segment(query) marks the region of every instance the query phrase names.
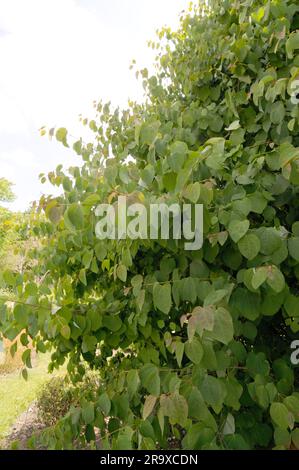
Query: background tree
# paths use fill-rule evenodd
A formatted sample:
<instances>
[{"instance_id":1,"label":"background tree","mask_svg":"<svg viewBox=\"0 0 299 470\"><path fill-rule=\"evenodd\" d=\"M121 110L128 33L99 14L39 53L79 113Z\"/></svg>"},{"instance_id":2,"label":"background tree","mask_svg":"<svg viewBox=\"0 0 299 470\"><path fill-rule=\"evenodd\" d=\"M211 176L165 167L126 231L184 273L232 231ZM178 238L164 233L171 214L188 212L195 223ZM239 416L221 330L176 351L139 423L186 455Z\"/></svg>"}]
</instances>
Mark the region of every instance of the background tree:
<instances>
[{"instance_id":1,"label":"background tree","mask_svg":"<svg viewBox=\"0 0 299 470\"><path fill-rule=\"evenodd\" d=\"M9 210L5 208L0 206L0 257L2 257L4 248L5 242L9 237L10 233L12 214ZM0 178L0 202L11 202L14 200L15 196L12 190L12 185L9 181L4 178Z\"/></svg>"},{"instance_id":2,"label":"background tree","mask_svg":"<svg viewBox=\"0 0 299 470\"><path fill-rule=\"evenodd\" d=\"M4 178L0 178L0 201L5 202L10 202L14 200L15 198L15 196L12 190L12 183L8 181L8 180Z\"/></svg>"}]
</instances>

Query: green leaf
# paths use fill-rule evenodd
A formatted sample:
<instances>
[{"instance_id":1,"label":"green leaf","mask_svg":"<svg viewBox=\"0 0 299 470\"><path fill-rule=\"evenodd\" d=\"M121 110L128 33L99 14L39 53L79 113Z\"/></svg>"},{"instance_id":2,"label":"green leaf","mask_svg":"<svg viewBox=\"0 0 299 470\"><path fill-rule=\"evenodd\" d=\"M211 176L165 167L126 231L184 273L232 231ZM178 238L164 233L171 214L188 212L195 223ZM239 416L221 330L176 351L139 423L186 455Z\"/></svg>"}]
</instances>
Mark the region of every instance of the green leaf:
<instances>
[{"instance_id":1,"label":"green leaf","mask_svg":"<svg viewBox=\"0 0 299 470\"><path fill-rule=\"evenodd\" d=\"M145 291L143 288L138 294L136 300L136 304L139 310L141 311L145 301Z\"/></svg>"},{"instance_id":2,"label":"green leaf","mask_svg":"<svg viewBox=\"0 0 299 470\"><path fill-rule=\"evenodd\" d=\"M168 314L171 308L172 303L171 296L171 288L170 284L165 285L161 285L157 283L156 283L153 288L153 297L154 307L158 309L164 313L164 314Z\"/></svg>"},{"instance_id":3,"label":"green leaf","mask_svg":"<svg viewBox=\"0 0 299 470\"><path fill-rule=\"evenodd\" d=\"M235 433L235 420L233 415L229 413L227 416L223 429L223 435L231 435Z\"/></svg>"},{"instance_id":4,"label":"green leaf","mask_svg":"<svg viewBox=\"0 0 299 470\"><path fill-rule=\"evenodd\" d=\"M298 421L299 415L299 396L294 395L290 395L292 396L289 396L284 399L284 403L290 412L292 412L295 417L296 417L296 421Z\"/></svg>"},{"instance_id":5,"label":"green leaf","mask_svg":"<svg viewBox=\"0 0 299 470\"><path fill-rule=\"evenodd\" d=\"M215 322L215 308L210 306L211 307L196 307L193 311L190 318L189 318L187 330L188 336L189 341L192 341L196 330L201 337L205 331L213 331Z\"/></svg>"},{"instance_id":6,"label":"green leaf","mask_svg":"<svg viewBox=\"0 0 299 470\"><path fill-rule=\"evenodd\" d=\"M293 54L294 50L295 50L299 49L299 32L297 31L292 33L291 33L289 37L286 42L286 49L287 55L289 59L292 59L294 55Z\"/></svg>"},{"instance_id":7,"label":"green leaf","mask_svg":"<svg viewBox=\"0 0 299 470\"><path fill-rule=\"evenodd\" d=\"M226 394L227 394L225 386L219 379L214 377L208 374L204 379L200 387L199 387L201 392L204 399L207 404L212 406L214 410L217 414L221 411Z\"/></svg>"},{"instance_id":8,"label":"green leaf","mask_svg":"<svg viewBox=\"0 0 299 470\"><path fill-rule=\"evenodd\" d=\"M248 220L238 221L240 220L234 220L230 222L228 229L230 236L235 243L237 243L247 232L249 228L250 224Z\"/></svg>"},{"instance_id":9,"label":"green leaf","mask_svg":"<svg viewBox=\"0 0 299 470\"><path fill-rule=\"evenodd\" d=\"M79 279L82 283L83 284L86 286L87 286L86 271L85 269L81 269L79 273Z\"/></svg>"},{"instance_id":10,"label":"green leaf","mask_svg":"<svg viewBox=\"0 0 299 470\"><path fill-rule=\"evenodd\" d=\"M250 447L242 435L238 434L233 434L235 435L229 435L224 437L224 442L225 448L232 450L250 450Z\"/></svg>"},{"instance_id":11,"label":"green leaf","mask_svg":"<svg viewBox=\"0 0 299 470\"><path fill-rule=\"evenodd\" d=\"M291 443L291 436L289 432L285 429L280 428L276 428L274 431L274 438L276 446L282 446L288 449Z\"/></svg>"},{"instance_id":12,"label":"green leaf","mask_svg":"<svg viewBox=\"0 0 299 470\"><path fill-rule=\"evenodd\" d=\"M188 147L185 142L183 142L177 141L172 144L170 148L170 155L168 159L169 167L170 165L171 170L177 173L178 173L181 168L183 167L188 151Z\"/></svg>"},{"instance_id":13,"label":"green leaf","mask_svg":"<svg viewBox=\"0 0 299 470\"><path fill-rule=\"evenodd\" d=\"M292 226L292 232L294 236L299 236L299 221L297 221L293 223Z\"/></svg>"},{"instance_id":14,"label":"green leaf","mask_svg":"<svg viewBox=\"0 0 299 470\"><path fill-rule=\"evenodd\" d=\"M100 242L95 245L95 252L96 256L99 261L104 261L107 255L107 248Z\"/></svg>"},{"instance_id":15,"label":"green leaf","mask_svg":"<svg viewBox=\"0 0 299 470\"><path fill-rule=\"evenodd\" d=\"M104 327L113 332L117 332L121 327L122 326L122 322L118 315L116 316L117 315L109 316L107 315L102 317L102 322Z\"/></svg>"},{"instance_id":16,"label":"green leaf","mask_svg":"<svg viewBox=\"0 0 299 470\"><path fill-rule=\"evenodd\" d=\"M199 182L198 182L191 184L186 187L183 192L183 196L194 204L198 202L201 192L201 186Z\"/></svg>"},{"instance_id":17,"label":"green leaf","mask_svg":"<svg viewBox=\"0 0 299 470\"><path fill-rule=\"evenodd\" d=\"M183 444L183 448L190 450L206 449L205 445L206 446L210 444L215 438L215 432L201 423L196 423L189 428L187 433L182 442Z\"/></svg>"},{"instance_id":18,"label":"green leaf","mask_svg":"<svg viewBox=\"0 0 299 470\"><path fill-rule=\"evenodd\" d=\"M206 333L207 336L220 342L224 344L228 344L233 338L234 330L232 318L229 312L225 309L220 307L216 311L214 317L214 326L212 331Z\"/></svg>"},{"instance_id":19,"label":"green leaf","mask_svg":"<svg viewBox=\"0 0 299 470\"><path fill-rule=\"evenodd\" d=\"M228 406L238 411L240 408L240 401L239 401L241 397L243 392L243 388L241 384L234 378L232 377L228 377L225 382L225 384L227 392L224 403Z\"/></svg>"},{"instance_id":20,"label":"green leaf","mask_svg":"<svg viewBox=\"0 0 299 470\"><path fill-rule=\"evenodd\" d=\"M260 296L257 294L251 292L246 289L238 287L233 293L230 299L230 304L233 308L237 310L237 311L240 316L252 321L256 320L260 314Z\"/></svg>"},{"instance_id":21,"label":"green leaf","mask_svg":"<svg viewBox=\"0 0 299 470\"><path fill-rule=\"evenodd\" d=\"M18 343L17 341L15 342L11 345L9 350L12 357L12 359L15 355L17 351L18 347ZM21 344L23 344L22 340L21 339ZM26 346L28 345L28 341L27 344L24 345Z\"/></svg>"},{"instance_id":22,"label":"green leaf","mask_svg":"<svg viewBox=\"0 0 299 470\"><path fill-rule=\"evenodd\" d=\"M287 314L291 317L298 317L299 315L299 297L294 296L296 295L289 294L286 299L284 304L284 308L286 309Z\"/></svg>"},{"instance_id":23,"label":"green leaf","mask_svg":"<svg viewBox=\"0 0 299 470\"><path fill-rule=\"evenodd\" d=\"M225 152L225 139L222 137L215 137L210 139L205 143L206 147L205 148L205 152L207 152L207 157L205 161L206 165L210 168L214 170L218 171L223 169L226 157Z\"/></svg>"},{"instance_id":24,"label":"green leaf","mask_svg":"<svg viewBox=\"0 0 299 470\"><path fill-rule=\"evenodd\" d=\"M157 400L157 396L150 395L146 397L143 409L142 416L143 420L146 420L151 414L155 406Z\"/></svg>"},{"instance_id":25,"label":"green leaf","mask_svg":"<svg viewBox=\"0 0 299 470\"><path fill-rule=\"evenodd\" d=\"M225 128L226 131L233 131L240 128L240 121L238 120L236 120L232 122L229 126L230 127Z\"/></svg>"},{"instance_id":26,"label":"green leaf","mask_svg":"<svg viewBox=\"0 0 299 470\"><path fill-rule=\"evenodd\" d=\"M163 184L165 188L168 192L172 192L175 190L176 186L177 178L177 174L173 172L168 172L163 175Z\"/></svg>"},{"instance_id":27,"label":"green leaf","mask_svg":"<svg viewBox=\"0 0 299 470\"><path fill-rule=\"evenodd\" d=\"M195 338L194 337L190 343L189 341L185 343L185 352L188 358L195 364L200 364L201 361L204 353L203 348L200 342L200 341Z\"/></svg>"},{"instance_id":28,"label":"green leaf","mask_svg":"<svg viewBox=\"0 0 299 470\"><path fill-rule=\"evenodd\" d=\"M24 364L25 364L27 368L32 368L31 357L31 349L26 349L22 354L22 360Z\"/></svg>"},{"instance_id":29,"label":"green leaf","mask_svg":"<svg viewBox=\"0 0 299 470\"><path fill-rule=\"evenodd\" d=\"M177 362L179 367L181 367L182 363L182 360L184 352L184 345L182 342L178 341L177 340L174 344L175 354Z\"/></svg>"},{"instance_id":30,"label":"green leaf","mask_svg":"<svg viewBox=\"0 0 299 470\"><path fill-rule=\"evenodd\" d=\"M87 269L89 268L92 261L93 255L93 251L89 251L85 252L82 258L82 262L83 266Z\"/></svg>"},{"instance_id":31,"label":"green leaf","mask_svg":"<svg viewBox=\"0 0 299 470\"><path fill-rule=\"evenodd\" d=\"M150 186L153 180L155 175L155 171L154 167L150 164L149 164L142 170L141 175L142 180L146 183L147 186Z\"/></svg>"},{"instance_id":32,"label":"green leaf","mask_svg":"<svg viewBox=\"0 0 299 470\"><path fill-rule=\"evenodd\" d=\"M250 352L247 357L246 364L249 373L252 377L256 377L257 375L266 376L268 375L270 371L270 367L268 362L264 353L258 353Z\"/></svg>"},{"instance_id":33,"label":"green leaf","mask_svg":"<svg viewBox=\"0 0 299 470\"><path fill-rule=\"evenodd\" d=\"M55 225L59 223L62 216L63 210L61 207L57 206L57 201L51 201L47 206L45 211L47 216L52 223L55 224Z\"/></svg>"},{"instance_id":34,"label":"green leaf","mask_svg":"<svg viewBox=\"0 0 299 470\"><path fill-rule=\"evenodd\" d=\"M254 192L256 193L253 193L248 196L248 200L250 203L251 207L250 211L261 215L267 206L268 202L262 194L258 192Z\"/></svg>"},{"instance_id":35,"label":"green leaf","mask_svg":"<svg viewBox=\"0 0 299 470\"><path fill-rule=\"evenodd\" d=\"M188 301L192 303L195 303L197 296L196 285L196 281L193 277L188 277L181 280L180 281L180 282L173 286L173 289L176 290L179 288L179 292L180 296L183 301Z\"/></svg>"},{"instance_id":36,"label":"green leaf","mask_svg":"<svg viewBox=\"0 0 299 470\"><path fill-rule=\"evenodd\" d=\"M292 428L293 417L289 410L287 408L283 403L276 403L276 402L271 404L270 409L270 414L271 418L275 424L279 427L283 429L287 429L288 427Z\"/></svg>"},{"instance_id":37,"label":"green leaf","mask_svg":"<svg viewBox=\"0 0 299 470\"><path fill-rule=\"evenodd\" d=\"M218 428L217 424L212 414L205 403L201 394L197 387L193 387L188 397L189 417L194 418L202 423L206 426L212 428L215 433Z\"/></svg>"},{"instance_id":38,"label":"green leaf","mask_svg":"<svg viewBox=\"0 0 299 470\"><path fill-rule=\"evenodd\" d=\"M15 319L19 326L24 327L26 327L28 323L28 311L26 305L21 304L17 304L14 308L13 313Z\"/></svg>"},{"instance_id":39,"label":"green leaf","mask_svg":"<svg viewBox=\"0 0 299 470\"><path fill-rule=\"evenodd\" d=\"M176 193L180 193L184 188L190 177L191 171L190 169L181 169L178 173L176 181L175 192Z\"/></svg>"},{"instance_id":40,"label":"green leaf","mask_svg":"<svg viewBox=\"0 0 299 470\"><path fill-rule=\"evenodd\" d=\"M140 381L138 371L133 369L134 370L130 370L127 375L127 382L128 392L131 398L132 397L136 394L136 393L139 387Z\"/></svg>"},{"instance_id":41,"label":"green leaf","mask_svg":"<svg viewBox=\"0 0 299 470\"><path fill-rule=\"evenodd\" d=\"M90 268L93 273L97 274L99 271L99 269L96 258L94 257L93 257Z\"/></svg>"},{"instance_id":42,"label":"green leaf","mask_svg":"<svg viewBox=\"0 0 299 470\"><path fill-rule=\"evenodd\" d=\"M299 450L299 428L297 428L293 430L291 434L292 441L296 448L297 449Z\"/></svg>"},{"instance_id":43,"label":"green leaf","mask_svg":"<svg viewBox=\"0 0 299 470\"><path fill-rule=\"evenodd\" d=\"M284 289L285 285L285 280L283 275L279 269L275 266L270 266L268 270L268 274L267 281L268 285L276 292L278 293L282 291Z\"/></svg>"},{"instance_id":44,"label":"green leaf","mask_svg":"<svg viewBox=\"0 0 299 470\"><path fill-rule=\"evenodd\" d=\"M257 232L257 233L259 237L261 246L260 249L261 253L265 254L266 255L270 255L276 251L280 248L282 243L279 232L275 229L271 227L264 228L264 227Z\"/></svg>"},{"instance_id":45,"label":"green leaf","mask_svg":"<svg viewBox=\"0 0 299 470\"><path fill-rule=\"evenodd\" d=\"M132 448L132 440L134 433L134 431L128 426L127 425L124 429L120 430L120 431L116 440L115 446L115 450L122 450L120 451L127 450L131 450Z\"/></svg>"},{"instance_id":46,"label":"green leaf","mask_svg":"<svg viewBox=\"0 0 299 470\"><path fill-rule=\"evenodd\" d=\"M162 395L160 399L161 410L164 416L168 416L169 420L172 425L179 424L183 427L186 425L188 414L188 404L186 400L183 396L176 392L168 396Z\"/></svg>"},{"instance_id":47,"label":"green leaf","mask_svg":"<svg viewBox=\"0 0 299 470\"><path fill-rule=\"evenodd\" d=\"M66 128L58 128L56 132L56 137L57 141L62 142L64 146L69 147L67 143L67 133L68 133Z\"/></svg>"},{"instance_id":48,"label":"green leaf","mask_svg":"<svg viewBox=\"0 0 299 470\"><path fill-rule=\"evenodd\" d=\"M8 286L14 287L16 284L16 279L15 274L10 270L8 269L3 272L3 279L7 285Z\"/></svg>"},{"instance_id":49,"label":"green leaf","mask_svg":"<svg viewBox=\"0 0 299 470\"><path fill-rule=\"evenodd\" d=\"M253 288L256 289L258 289L266 280L268 276L268 268L266 267L260 267L256 269L254 269L254 270L251 283Z\"/></svg>"},{"instance_id":50,"label":"green leaf","mask_svg":"<svg viewBox=\"0 0 299 470\"><path fill-rule=\"evenodd\" d=\"M71 330L69 326L67 325L63 325L60 330L60 334L66 339L70 339L71 334Z\"/></svg>"},{"instance_id":51,"label":"green leaf","mask_svg":"<svg viewBox=\"0 0 299 470\"><path fill-rule=\"evenodd\" d=\"M150 420L146 420L142 422L141 421L139 428L141 435L147 439L148 439L152 440L153 444L155 443L156 437L154 429L152 425L149 421ZM154 444L153 447L148 448L153 450L155 447L155 446Z\"/></svg>"},{"instance_id":52,"label":"green leaf","mask_svg":"<svg viewBox=\"0 0 299 470\"><path fill-rule=\"evenodd\" d=\"M147 364L141 369L140 373L140 377L142 386L152 395L157 396L159 396L160 392L160 381L159 370L155 365L151 364Z\"/></svg>"},{"instance_id":53,"label":"green leaf","mask_svg":"<svg viewBox=\"0 0 299 470\"><path fill-rule=\"evenodd\" d=\"M78 204L72 204L67 210L64 215L64 220L66 228L71 231L82 230L84 227L84 218L83 211L82 207Z\"/></svg>"},{"instance_id":54,"label":"green leaf","mask_svg":"<svg viewBox=\"0 0 299 470\"><path fill-rule=\"evenodd\" d=\"M242 255L246 258L250 260L254 259L258 254L260 250L260 241L258 237L252 234L248 234L250 235L245 235L238 243L238 247Z\"/></svg>"},{"instance_id":55,"label":"green leaf","mask_svg":"<svg viewBox=\"0 0 299 470\"><path fill-rule=\"evenodd\" d=\"M109 398L106 392L105 392L101 394L97 402L97 405L102 412L103 412L105 416L108 416L110 412L111 407L111 403Z\"/></svg>"},{"instance_id":56,"label":"green leaf","mask_svg":"<svg viewBox=\"0 0 299 470\"><path fill-rule=\"evenodd\" d=\"M90 352L94 352L95 348L97 344L97 338L94 336L89 335L85 335L83 336L82 349L83 353Z\"/></svg>"},{"instance_id":57,"label":"green leaf","mask_svg":"<svg viewBox=\"0 0 299 470\"><path fill-rule=\"evenodd\" d=\"M295 237L288 240L288 246L289 252L292 258L299 262L299 237Z\"/></svg>"},{"instance_id":58,"label":"green leaf","mask_svg":"<svg viewBox=\"0 0 299 470\"><path fill-rule=\"evenodd\" d=\"M117 276L122 282L126 282L127 278L127 270L126 266L121 264L122 265L118 265L117 270L116 269Z\"/></svg>"},{"instance_id":59,"label":"green leaf","mask_svg":"<svg viewBox=\"0 0 299 470\"><path fill-rule=\"evenodd\" d=\"M85 424L89 424L93 423L95 417L94 412L94 404L90 402L89 403L85 403L83 407L82 408L82 417L85 423Z\"/></svg>"},{"instance_id":60,"label":"green leaf","mask_svg":"<svg viewBox=\"0 0 299 470\"><path fill-rule=\"evenodd\" d=\"M226 289L221 289L215 291L213 290L208 294L204 301L204 307L211 306L209 305L214 305L220 302L228 293Z\"/></svg>"},{"instance_id":61,"label":"green leaf","mask_svg":"<svg viewBox=\"0 0 299 470\"><path fill-rule=\"evenodd\" d=\"M285 116L285 108L282 102L280 101L276 101L271 107L270 118L272 123L274 124L278 124L282 122Z\"/></svg>"},{"instance_id":62,"label":"green leaf","mask_svg":"<svg viewBox=\"0 0 299 470\"><path fill-rule=\"evenodd\" d=\"M156 138L158 133L159 128L161 123L158 121L155 121L151 122L142 124L140 132L140 144L143 145L152 145Z\"/></svg>"}]
</instances>

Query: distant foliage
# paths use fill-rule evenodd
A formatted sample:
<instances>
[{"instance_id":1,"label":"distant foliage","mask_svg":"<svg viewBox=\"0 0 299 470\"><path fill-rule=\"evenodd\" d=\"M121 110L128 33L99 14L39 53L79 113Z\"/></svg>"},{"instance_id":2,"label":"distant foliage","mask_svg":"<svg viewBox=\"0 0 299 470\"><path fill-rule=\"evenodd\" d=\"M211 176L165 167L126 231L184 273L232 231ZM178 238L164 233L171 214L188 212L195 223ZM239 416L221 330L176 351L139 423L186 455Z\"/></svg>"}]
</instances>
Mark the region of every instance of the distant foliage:
<instances>
[{"instance_id":1,"label":"distant foliage","mask_svg":"<svg viewBox=\"0 0 299 470\"><path fill-rule=\"evenodd\" d=\"M75 142L73 147L84 163L65 172L61 165L48 176L51 183L64 191L59 198L42 198L40 205L48 218L35 229L44 245L31 254L39 262L21 276L3 272L3 283L13 289L18 298L13 311L5 305L0 306L1 329L10 340L24 329L40 352L53 348L51 368L57 368L67 360L69 375L75 383L84 375L86 362L100 372L102 384L95 400L81 399L80 408L69 412L50 437L51 447L66 448L84 431L86 441L95 440L95 427L100 430L102 446L107 449L143 449L168 448L170 437L175 437L182 449L212 449L299 448L299 413L298 370L290 362L290 344L299 332L299 113L296 90L299 73L299 4L291 0L221 0L209 2L209 7L198 6L183 16L179 30L173 33L167 28L159 33L158 43L151 46L157 50L156 74L150 77L146 69L136 73L142 78L147 97L145 104L130 103L127 110L111 110L109 104L95 103L95 119L82 121L94 132L94 143ZM183 243L172 240L142 240L100 241L96 239L94 209L99 202L115 203L119 194L126 195L129 202L204 203L204 246L197 252L184 251ZM67 130L63 128L49 132L66 146L71 145ZM30 366L30 352L23 361Z\"/></svg>"},{"instance_id":2,"label":"distant foliage","mask_svg":"<svg viewBox=\"0 0 299 470\"><path fill-rule=\"evenodd\" d=\"M15 198L15 196L12 189L13 184L6 179L1 177L0 180L0 201L3 202L10 202L14 200Z\"/></svg>"},{"instance_id":3,"label":"distant foliage","mask_svg":"<svg viewBox=\"0 0 299 470\"><path fill-rule=\"evenodd\" d=\"M0 206L0 257L3 253L2 252L4 249L5 242L8 237L8 233L10 230L12 215L10 211L5 208ZM12 191L12 185L9 181L4 178L0 178L0 202L11 202L15 197Z\"/></svg>"}]
</instances>

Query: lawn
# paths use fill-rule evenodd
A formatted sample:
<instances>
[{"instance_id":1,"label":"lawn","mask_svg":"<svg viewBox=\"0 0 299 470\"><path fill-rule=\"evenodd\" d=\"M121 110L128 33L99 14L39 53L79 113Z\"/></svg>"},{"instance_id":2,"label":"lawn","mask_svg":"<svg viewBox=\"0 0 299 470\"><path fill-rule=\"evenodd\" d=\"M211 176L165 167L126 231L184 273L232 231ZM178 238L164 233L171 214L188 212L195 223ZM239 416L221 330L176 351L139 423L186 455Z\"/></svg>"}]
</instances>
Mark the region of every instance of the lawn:
<instances>
[{"instance_id":1,"label":"lawn","mask_svg":"<svg viewBox=\"0 0 299 470\"><path fill-rule=\"evenodd\" d=\"M51 377L46 370L49 362L49 358L46 354L38 358L38 365L29 371L29 376L27 382L23 379L19 371L17 371L7 375L0 375L0 441L6 436L13 424L21 413L23 413L36 398L39 390L44 383Z\"/></svg>"}]
</instances>

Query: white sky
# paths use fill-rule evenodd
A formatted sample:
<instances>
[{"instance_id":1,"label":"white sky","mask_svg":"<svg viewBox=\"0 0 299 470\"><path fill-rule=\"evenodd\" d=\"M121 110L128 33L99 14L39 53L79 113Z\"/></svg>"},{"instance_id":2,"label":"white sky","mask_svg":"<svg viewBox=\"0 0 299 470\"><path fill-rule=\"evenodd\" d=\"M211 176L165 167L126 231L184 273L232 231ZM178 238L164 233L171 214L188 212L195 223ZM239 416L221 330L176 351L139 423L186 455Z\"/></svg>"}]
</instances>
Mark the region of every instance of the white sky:
<instances>
[{"instance_id":1,"label":"white sky","mask_svg":"<svg viewBox=\"0 0 299 470\"><path fill-rule=\"evenodd\" d=\"M92 116L92 100L101 99L125 106L128 98L142 99L142 88L129 68L132 59L136 59L138 67L150 66L153 61L154 53L147 48L146 41L155 38L155 30L166 24L175 28L178 24L179 13L188 6L190 0L0 0L0 177L4 176L14 182L17 200L8 206L14 210L25 210L32 200L38 199L42 193L52 188L39 184L38 173L52 171L60 162L67 167L77 161L73 152L52 141L40 136L38 130L41 126L65 126L80 138L80 129L77 115Z\"/></svg>"}]
</instances>

